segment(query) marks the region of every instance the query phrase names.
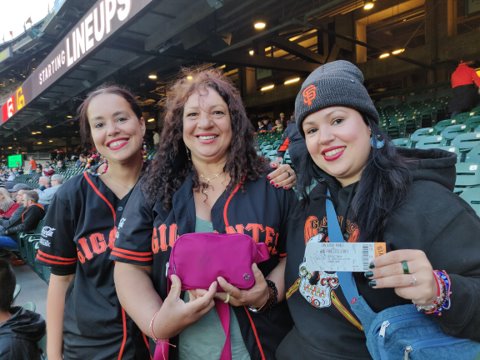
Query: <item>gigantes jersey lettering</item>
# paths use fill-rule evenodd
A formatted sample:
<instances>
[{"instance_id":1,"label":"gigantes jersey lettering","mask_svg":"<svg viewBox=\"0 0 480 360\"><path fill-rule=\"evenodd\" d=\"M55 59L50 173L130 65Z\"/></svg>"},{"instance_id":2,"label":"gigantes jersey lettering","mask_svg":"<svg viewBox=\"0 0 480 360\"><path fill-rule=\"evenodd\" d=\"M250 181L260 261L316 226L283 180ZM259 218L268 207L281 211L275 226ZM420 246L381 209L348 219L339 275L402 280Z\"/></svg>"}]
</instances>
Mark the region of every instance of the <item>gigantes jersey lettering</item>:
<instances>
[{"instance_id":1,"label":"gigantes jersey lettering","mask_svg":"<svg viewBox=\"0 0 480 360\"><path fill-rule=\"evenodd\" d=\"M175 194L171 210L165 211L160 200L153 204L142 191L140 182L136 187L118 225L118 235L112 255L114 260L145 266L152 266L152 277L155 288L164 300L167 294L166 268L171 249L177 237L183 234L195 231L196 214L192 189L193 184L191 174ZM278 264L280 257L285 256L286 228L290 205L294 200L294 192L273 188L264 177L254 181L248 181L236 191L225 191L216 202L211 210L213 230L220 233L244 233L250 235L255 241L267 243L271 256L270 260L258 264L265 277ZM279 342L291 327L291 320L284 301L267 312L254 314L242 307L234 307L235 312L246 347L250 354L251 359L274 358L274 352ZM175 348L169 348L173 359L177 356Z\"/></svg>"},{"instance_id":2,"label":"gigantes jersey lettering","mask_svg":"<svg viewBox=\"0 0 480 360\"><path fill-rule=\"evenodd\" d=\"M117 221L121 216L130 193L120 200L97 176L90 175L86 172L67 181L58 191L48 210L37 256L37 260L52 268L52 273L58 275L75 274L74 280L67 292L64 319L64 359L134 359L136 351L144 354L144 358L148 358L147 346L132 321L128 319L117 298L113 278L114 263L109 258L115 237Z\"/></svg>"}]
</instances>

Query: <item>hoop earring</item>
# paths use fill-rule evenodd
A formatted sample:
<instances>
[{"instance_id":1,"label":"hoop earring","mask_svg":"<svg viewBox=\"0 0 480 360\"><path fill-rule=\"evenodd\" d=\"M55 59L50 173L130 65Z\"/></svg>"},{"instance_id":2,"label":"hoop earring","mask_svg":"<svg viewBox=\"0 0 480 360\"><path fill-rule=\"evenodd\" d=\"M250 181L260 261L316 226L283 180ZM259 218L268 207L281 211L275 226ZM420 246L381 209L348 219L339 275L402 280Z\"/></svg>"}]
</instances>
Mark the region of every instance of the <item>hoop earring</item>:
<instances>
[{"instance_id":1,"label":"hoop earring","mask_svg":"<svg viewBox=\"0 0 480 360\"><path fill-rule=\"evenodd\" d=\"M385 140L383 139L381 135L378 134L373 136L370 139L371 147L375 149L379 149L383 148L385 144Z\"/></svg>"}]
</instances>

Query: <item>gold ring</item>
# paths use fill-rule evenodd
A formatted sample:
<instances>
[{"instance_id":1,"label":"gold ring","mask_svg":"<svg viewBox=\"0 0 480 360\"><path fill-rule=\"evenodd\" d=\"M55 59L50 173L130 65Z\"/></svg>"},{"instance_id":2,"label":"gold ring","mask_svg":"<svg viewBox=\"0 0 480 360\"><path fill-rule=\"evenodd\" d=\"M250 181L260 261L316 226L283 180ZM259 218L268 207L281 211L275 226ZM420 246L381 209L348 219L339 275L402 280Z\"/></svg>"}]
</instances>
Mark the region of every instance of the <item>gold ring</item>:
<instances>
[{"instance_id":1,"label":"gold ring","mask_svg":"<svg viewBox=\"0 0 480 360\"><path fill-rule=\"evenodd\" d=\"M225 298L224 303L229 303L230 297L230 293L227 293L226 300Z\"/></svg>"}]
</instances>

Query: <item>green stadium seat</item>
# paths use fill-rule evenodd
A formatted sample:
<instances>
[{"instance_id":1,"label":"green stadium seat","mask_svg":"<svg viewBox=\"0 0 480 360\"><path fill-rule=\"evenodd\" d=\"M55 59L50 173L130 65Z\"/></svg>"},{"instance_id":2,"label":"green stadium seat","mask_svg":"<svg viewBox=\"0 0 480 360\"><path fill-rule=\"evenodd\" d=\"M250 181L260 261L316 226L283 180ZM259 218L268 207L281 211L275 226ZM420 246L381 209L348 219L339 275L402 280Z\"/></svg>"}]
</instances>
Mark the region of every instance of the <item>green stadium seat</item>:
<instances>
[{"instance_id":1,"label":"green stadium seat","mask_svg":"<svg viewBox=\"0 0 480 360\"><path fill-rule=\"evenodd\" d=\"M25 309L33 312L37 311L36 310L36 306L34 302L30 301L21 306Z\"/></svg>"},{"instance_id":2,"label":"green stadium seat","mask_svg":"<svg viewBox=\"0 0 480 360\"><path fill-rule=\"evenodd\" d=\"M474 113L470 112L462 112L464 113L460 113L454 116L454 119L457 120L457 123L465 123L470 117L474 115Z\"/></svg>"},{"instance_id":3,"label":"green stadium seat","mask_svg":"<svg viewBox=\"0 0 480 360\"><path fill-rule=\"evenodd\" d=\"M465 162L480 163L480 144L479 144L466 153L466 155Z\"/></svg>"},{"instance_id":4,"label":"green stadium seat","mask_svg":"<svg viewBox=\"0 0 480 360\"><path fill-rule=\"evenodd\" d=\"M422 149L426 149L437 148L442 145L443 139L444 138L440 135L433 135L429 136L426 136L420 137L418 141L415 145L415 148Z\"/></svg>"},{"instance_id":5,"label":"green stadium seat","mask_svg":"<svg viewBox=\"0 0 480 360\"><path fill-rule=\"evenodd\" d=\"M466 189L460 193L460 197L464 199L476 212L480 217L480 187L471 187Z\"/></svg>"},{"instance_id":6,"label":"green stadium seat","mask_svg":"<svg viewBox=\"0 0 480 360\"><path fill-rule=\"evenodd\" d=\"M452 140L451 145L457 147L462 155L461 161L464 162L466 157L466 153L476 146L480 144L480 133L476 132L471 132L469 133L459 134Z\"/></svg>"},{"instance_id":7,"label":"green stadium seat","mask_svg":"<svg viewBox=\"0 0 480 360\"><path fill-rule=\"evenodd\" d=\"M426 127L428 128L422 128L418 129L412 134L410 138L412 147L415 147L415 145L420 139L421 138L425 136L430 136L435 134L435 132L434 128L430 127Z\"/></svg>"},{"instance_id":8,"label":"green stadium seat","mask_svg":"<svg viewBox=\"0 0 480 360\"><path fill-rule=\"evenodd\" d=\"M457 124L457 120L455 119L446 119L438 122L434 125L434 129L436 134L440 134L446 127Z\"/></svg>"},{"instance_id":9,"label":"green stadium seat","mask_svg":"<svg viewBox=\"0 0 480 360\"><path fill-rule=\"evenodd\" d=\"M454 192L459 193L463 191L468 187L480 186L480 164L476 163L456 163L456 177L455 188Z\"/></svg>"},{"instance_id":10,"label":"green stadium seat","mask_svg":"<svg viewBox=\"0 0 480 360\"><path fill-rule=\"evenodd\" d=\"M450 145L452 141L458 134L467 132L469 130L468 129L467 125L461 124L457 124L455 125L451 125L446 127L442 130L441 135L444 139L445 143L445 145Z\"/></svg>"},{"instance_id":11,"label":"green stadium seat","mask_svg":"<svg viewBox=\"0 0 480 360\"><path fill-rule=\"evenodd\" d=\"M405 138L397 138L392 140L393 144L398 147L404 147L409 148L411 144L410 145L410 140L411 139L403 137Z\"/></svg>"},{"instance_id":12,"label":"green stadium seat","mask_svg":"<svg viewBox=\"0 0 480 360\"><path fill-rule=\"evenodd\" d=\"M471 116L465 123L466 127L467 125L468 131L474 131L479 125L480 127L480 116Z\"/></svg>"}]
</instances>

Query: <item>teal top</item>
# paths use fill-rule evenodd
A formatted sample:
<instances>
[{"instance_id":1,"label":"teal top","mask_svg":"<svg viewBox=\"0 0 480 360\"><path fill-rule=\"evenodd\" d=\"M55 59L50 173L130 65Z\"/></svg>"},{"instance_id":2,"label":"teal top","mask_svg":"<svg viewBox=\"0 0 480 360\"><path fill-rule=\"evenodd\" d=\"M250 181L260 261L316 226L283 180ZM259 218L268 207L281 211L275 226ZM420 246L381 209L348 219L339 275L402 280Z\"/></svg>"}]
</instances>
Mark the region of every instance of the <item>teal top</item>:
<instances>
[{"instance_id":1,"label":"teal top","mask_svg":"<svg viewBox=\"0 0 480 360\"><path fill-rule=\"evenodd\" d=\"M225 335L218 315L214 307L199 320L182 331L179 337L179 356L180 360L189 360L220 359L221 354L225 341ZM232 360L250 360L250 356L245 346L234 311L230 307L230 330L232 354ZM213 223L197 217L196 220L195 232L213 232ZM189 297L186 291L183 299L188 302Z\"/></svg>"}]
</instances>

